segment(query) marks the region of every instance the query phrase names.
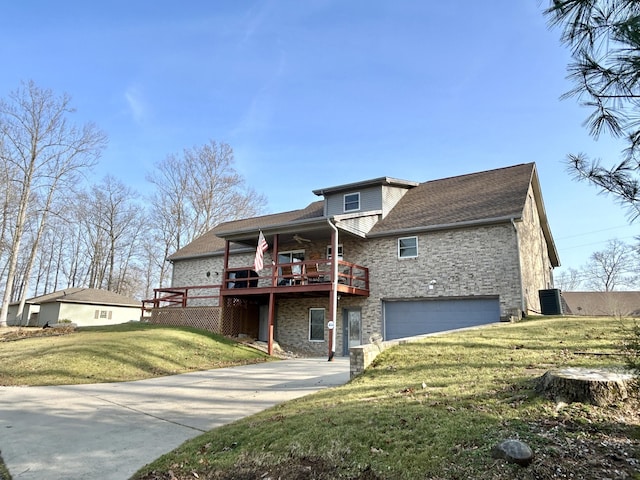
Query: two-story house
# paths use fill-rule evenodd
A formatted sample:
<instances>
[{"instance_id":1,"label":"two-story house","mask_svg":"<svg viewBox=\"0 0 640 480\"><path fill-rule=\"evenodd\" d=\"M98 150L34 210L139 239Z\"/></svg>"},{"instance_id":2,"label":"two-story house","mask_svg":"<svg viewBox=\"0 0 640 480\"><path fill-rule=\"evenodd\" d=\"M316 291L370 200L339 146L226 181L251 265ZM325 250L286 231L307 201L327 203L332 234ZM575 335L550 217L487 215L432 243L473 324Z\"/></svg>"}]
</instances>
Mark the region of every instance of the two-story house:
<instances>
[{"instance_id":1,"label":"two-story house","mask_svg":"<svg viewBox=\"0 0 640 480\"><path fill-rule=\"evenodd\" d=\"M372 338L394 339L431 332L490 323L540 312L539 290L553 288L552 269L560 264L547 219L535 164L531 163L421 183L385 177L313 190L322 199L298 210L223 223L168 257L173 265L172 289L165 289L178 306L204 309L231 308L244 313L235 317L232 334L243 334L316 354L347 354L350 346L371 342ZM254 272L254 261L260 231L268 242L263 271Z\"/></svg>"}]
</instances>

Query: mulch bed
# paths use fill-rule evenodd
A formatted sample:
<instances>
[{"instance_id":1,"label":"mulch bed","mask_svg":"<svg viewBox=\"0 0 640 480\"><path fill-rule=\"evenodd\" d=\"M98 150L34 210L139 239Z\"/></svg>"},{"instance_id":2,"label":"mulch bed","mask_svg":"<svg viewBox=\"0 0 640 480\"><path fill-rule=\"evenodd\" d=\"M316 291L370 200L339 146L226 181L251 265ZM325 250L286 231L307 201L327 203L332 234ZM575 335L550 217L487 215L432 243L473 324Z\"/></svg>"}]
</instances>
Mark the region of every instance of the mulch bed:
<instances>
[{"instance_id":1,"label":"mulch bed","mask_svg":"<svg viewBox=\"0 0 640 480\"><path fill-rule=\"evenodd\" d=\"M8 327L0 328L0 342L16 341L29 338L40 337L45 337L67 335L75 332L77 327L72 324L59 324L55 326L46 328L40 327Z\"/></svg>"}]
</instances>

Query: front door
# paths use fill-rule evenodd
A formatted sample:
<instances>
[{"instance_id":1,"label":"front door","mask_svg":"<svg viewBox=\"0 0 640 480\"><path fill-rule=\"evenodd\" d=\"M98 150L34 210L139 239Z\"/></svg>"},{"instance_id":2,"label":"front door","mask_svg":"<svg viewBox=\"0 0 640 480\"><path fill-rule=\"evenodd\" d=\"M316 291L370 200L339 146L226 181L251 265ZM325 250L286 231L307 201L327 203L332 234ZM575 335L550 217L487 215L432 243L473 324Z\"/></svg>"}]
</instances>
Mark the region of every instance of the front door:
<instances>
[{"instance_id":1,"label":"front door","mask_svg":"<svg viewBox=\"0 0 640 480\"><path fill-rule=\"evenodd\" d=\"M267 342L269 335L269 318L268 314L269 310L269 305L260 305L259 310L259 329L258 340L260 341Z\"/></svg>"},{"instance_id":2,"label":"front door","mask_svg":"<svg viewBox=\"0 0 640 480\"><path fill-rule=\"evenodd\" d=\"M349 348L360 345L362 344L361 321L361 309L343 309L343 321L344 329L343 333L344 343L344 354L345 356L349 355Z\"/></svg>"}]
</instances>

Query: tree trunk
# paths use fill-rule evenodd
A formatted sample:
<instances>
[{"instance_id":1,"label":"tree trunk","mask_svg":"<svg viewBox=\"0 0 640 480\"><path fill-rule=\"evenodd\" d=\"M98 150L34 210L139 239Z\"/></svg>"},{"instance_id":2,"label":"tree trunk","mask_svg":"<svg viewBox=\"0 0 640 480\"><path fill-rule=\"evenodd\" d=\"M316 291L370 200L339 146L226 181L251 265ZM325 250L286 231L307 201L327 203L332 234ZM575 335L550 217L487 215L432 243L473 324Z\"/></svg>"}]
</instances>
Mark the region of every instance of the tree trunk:
<instances>
[{"instance_id":1,"label":"tree trunk","mask_svg":"<svg viewBox=\"0 0 640 480\"><path fill-rule=\"evenodd\" d=\"M20 297L20 301L17 314L17 320L21 319L27 327L29 319L22 319L24 308L26 301L26 296L28 293L29 284L32 270L35 263L40 243L46 228L48 216L51 207L58 182L57 177L53 182L48 193L40 219L39 225L33 242L24 275L24 289Z\"/></svg>"},{"instance_id":2,"label":"tree trunk","mask_svg":"<svg viewBox=\"0 0 640 480\"><path fill-rule=\"evenodd\" d=\"M13 291L13 287L18 264L18 258L25 226L28 203L29 197L31 192L29 188L26 184L30 182L30 176L27 176L27 180L21 194L18 216L12 241L6 280L6 285L0 309L0 327L7 326L8 309Z\"/></svg>"},{"instance_id":3,"label":"tree trunk","mask_svg":"<svg viewBox=\"0 0 640 480\"><path fill-rule=\"evenodd\" d=\"M536 386L537 392L557 402L563 402L567 403L576 402L588 403L600 406L608 405L627 398L634 378L631 374L602 369L570 368L547 371L542 377L537 379Z\"/></svg>"}]
</instances>

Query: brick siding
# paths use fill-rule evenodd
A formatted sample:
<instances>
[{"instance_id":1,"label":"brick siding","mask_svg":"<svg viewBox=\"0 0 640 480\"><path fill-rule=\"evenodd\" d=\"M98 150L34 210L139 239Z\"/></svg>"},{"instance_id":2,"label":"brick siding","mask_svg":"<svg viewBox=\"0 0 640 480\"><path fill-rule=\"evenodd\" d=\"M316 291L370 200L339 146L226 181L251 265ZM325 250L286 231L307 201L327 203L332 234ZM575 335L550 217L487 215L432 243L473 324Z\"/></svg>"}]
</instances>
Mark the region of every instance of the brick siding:
<instances>
[{"instance_id":1,"label":"brick siding","mask_svg":"<svg viewBox=\"0 0 640 480\"><path fill-rule=\"evenodd\" d=\"M368 298L342 296L338 302L336 354L343 355L343 308L360 308L362 313L362 340L364 344L383 331L382 307L384 299L408 299L453 298L476 296L494 296L499 298L501 316L507 316L524 308L526 313L539 310L538 289L549 288L551 272L550 263L535 204L531 193L522 222L490 225L437 231L418 234L418 258L398 259L397 246L399 236L369 239L364 241L352 236L341 235L338 242L343 244L344 259L369 268L370 294ZM316 355L326 355L328 351L328 330L325 326L325 339L321 342L309 341L309 308L326 308L326 321L329 321L329 297L321 298L280 299L276 308L275 337L282 346L295 348ZM222 256L179 261L174 262L173 287L221 282L223 261ZM327 241L312 244L280 246L281 251L305 249L306 257L325 258ZM247 253L230 257L230 268L253 265L253 253ZM267 254L264 265L271 264L271 257Z\"/></svg>"}]
</instances>

